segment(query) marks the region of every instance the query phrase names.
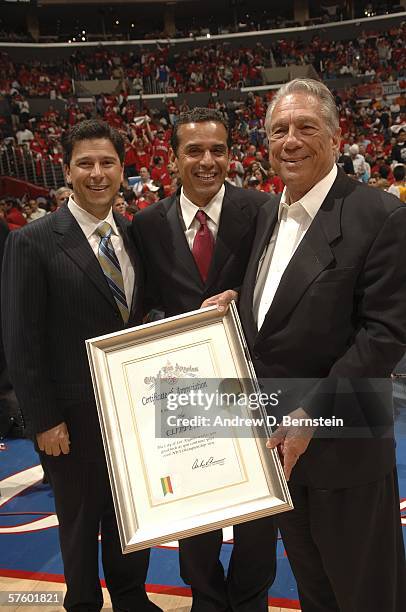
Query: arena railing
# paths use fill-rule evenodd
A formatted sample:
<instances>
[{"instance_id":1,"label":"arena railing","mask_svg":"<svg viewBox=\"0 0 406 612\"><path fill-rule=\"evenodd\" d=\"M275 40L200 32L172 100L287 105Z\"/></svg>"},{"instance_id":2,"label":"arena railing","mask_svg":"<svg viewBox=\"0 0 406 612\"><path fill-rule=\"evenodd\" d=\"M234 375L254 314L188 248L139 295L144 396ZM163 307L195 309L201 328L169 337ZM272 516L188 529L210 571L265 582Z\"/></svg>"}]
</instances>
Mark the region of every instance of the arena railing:
<instances>
[{"instance_id":1,"label":"arena railing","mask_svg":"<svg viewBox=\"0 0 406 612\"><path fill-rule=\"evenodd\" d=\"M395 13L328 23L266 30L260 30L222 34L207 34L203 36L198 36L179 38L175 38L124 40L99 40L80 42L48 42L44 43L0 42L0 48L6 46L8 50L15 49L40 48L65 49L68 54L71 48L78 47L82 48L104 46L112 47L117 46L130 46L135 45L143 47L169 44L172 46L212 41L230 41L250 38L257 39L263 37L273 37L280 38L286 35L321 34L326 35L330 30L332 39L336 39L336 31L342 29L350 38L354 31L356 37L364 26L369 28L380 25L390 27L391 22L397 23L406 18L406 11Z\"/></svg>"},{"instance_id":2,"label":"arena railing","mask_svg":"<svg viewBox=\"0 0 406 612\"><path fill-rule=\"evenodd\" d=\"M48 189L56 189L65 185L62 161L55 162L50 156L43 156L35 154L29 149L25 147L17 147L13 145L3 145L0 150L0 175L12 177L35 184L40 185Z\"/></svg>"}]
</instances>

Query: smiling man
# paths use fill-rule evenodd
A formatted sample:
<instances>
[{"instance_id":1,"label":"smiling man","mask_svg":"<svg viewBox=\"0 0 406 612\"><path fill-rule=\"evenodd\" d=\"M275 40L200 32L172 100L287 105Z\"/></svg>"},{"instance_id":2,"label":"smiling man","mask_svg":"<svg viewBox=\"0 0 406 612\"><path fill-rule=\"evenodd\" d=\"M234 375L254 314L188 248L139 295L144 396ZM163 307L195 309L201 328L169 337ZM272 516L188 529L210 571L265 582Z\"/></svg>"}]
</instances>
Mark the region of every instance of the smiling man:
<instances>
[{"instance_id":1,"label":"smiling man","mask_svg":"<svg viewBox=\"0 0 406 612\"><path fill-rule=\"evenodd\" d=\"M147 265L148 285L152 293L152 306L159 305L167 317L199 308L203 300L229 287L239 286L243 277L253 238L257 213L260 206L269 199L269 195L237 188L225 182L229 161L229 140L228 125L220 111L204 108L196 108L181 115L174 127L171 140L172 158L180 177L182 186L174 195L158 202L135 216L133 222L134 235Z\"/></svg>"},{"instance_id":2,"label":"smiling man","mask_svg":"<svg viewBox=\"0 0 406 612\"><path fill-rule=\"evenodd\" d=\"M266 386L274 387L273 379L285 379L291 393L283 410L298 420L277 428L267 446L279 447L295 510L279 515L277 519L297 583L302 612L397 612L406 609L405 559L401 529L393 433L391 372L406 350L406 288L404 266L406 254L406 208L394 197L348 178L336 165L340 136L338 114L333 96L325 85L312 79L296 79L281 87L268 109L265 124L270 144L270 163L286 185L277 205L263 206L258 216L256 237L240 296L239 311L256 372ZM345 428L318 428L296 426L300 418L342 416Z\"/></svg>"},{"instance_id":3,"label":"smiling man","mask_svg":"<svg viewBox=\"0 0 406 612\"><path fill-rule=\"evenodd\" d=\"M2 292L2 306L5 350L10 374L28 430L36 444L48 472L54 493L67 591L63 606L73 612L98 612L103 604L98 562L98 537L100 529L104 575L115 612L147 612L160 609L147 599L144 586L149 558L149 550L122 555L85 346L86 339L123 329L141 322L142 312L142 282L141 265L127 235L129 223L121 216L113 214L112 205L123 178L124 143L119 133L103 122L90 120L73 126L64 140L64 158L66 178L73 190L67 205L13 234L6 246Z\"/></svg>"},{"instance_id":4,"label":"smiling man","mask_svg":"<svg viewBox=\"0 0 406 612\"><path fill-rule=\"evenodd\" d=\"M172 139L172 158L178 170L182 186L175 195L160 201L134 216L133 225L134 236L146 267L151 307L160 308L167 317L199 308L205 299L230 287L238 287L242 282L253 240L258 209L270 198L267 194L236 188L225 181L229 160L229 141L228 124L220 112L206 108L196 108L181 115L173 130ZM267 612L267 590L274 577L275 564L268 559L269 551L275 547L275 532L272 517L234 526L234 546L227 578L219 558L222 541L222 530L182 540L180 544L181 576L192 586L193 600L193 612L223 612L227 610Z\"/></svg>"}]
</instances>

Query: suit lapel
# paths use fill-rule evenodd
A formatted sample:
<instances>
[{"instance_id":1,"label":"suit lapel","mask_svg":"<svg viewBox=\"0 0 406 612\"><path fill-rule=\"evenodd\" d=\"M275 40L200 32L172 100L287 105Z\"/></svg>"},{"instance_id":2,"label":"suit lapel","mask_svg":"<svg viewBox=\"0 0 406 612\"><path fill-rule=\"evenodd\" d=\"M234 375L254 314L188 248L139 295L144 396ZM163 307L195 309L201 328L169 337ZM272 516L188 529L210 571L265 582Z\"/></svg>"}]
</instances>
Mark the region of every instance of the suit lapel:
<instances>
[{"instance_id":1,"label":"suit lapel","mask_svg":"<svg viewBox=\"0 0 406 612\"><path fill-rule=\"evenodd\" d=\"M275 227L277 219L279 204L279 199L263 205L259 212L257 219L257 225L254 243L247 269L240 298L240 311L244 324L245 332L250 343L257 336L257 327L253 312L253 298L256 281L261 264L265 256L266 250Z\"/></svg>"},{"instance_id":2,"label":"suit lapel","mask_svg":"<svg viewBox=\"0 0 406 612\"><path fill-rule=\"evenodd\" d=\"M58 234L57 241L60 247L85 274L104 298L108 300L112 307L118 311L118 308L110 290L98 261L84 234L79 225L69 210L67 206L63 206L57 212L53 213L54 217L54 231Z\"/></svg>"},{"instance_id":3,"label":"suit lapel","mask_svg":"<svg viewBox=\"0 0 406 612\"><path fill-rule=\"evenodd\" d=\"M280 195L278 199L264 205L260 211L257 220L257 229L245 280L245 283L249 294L253 295L256 280L260 270L268 246L277 221L280 198Z\"/></svg>"},{"instance_id":4,"label":"suit lapel","mask_svg":"<svg viewBox=\"0 0 406 612\"><path fill-rule=\"evenodd\" d=\"M179 216L178 208L179 204L179 191L169 205L169 207L161 211L162 221L159 230L161 243L168 254L168 261L176 263L176 267L184 268L186 277L193 282L202 290L204 285L192 253L189 247Z\"/></svg>"},{"instance_id":5,"label":"suit lapel","mask_svg":"<svg viewBox=\"0 0 406 612\"><path fill-rule=\"evenodd\" d=\"M258 334L258 340L262 337L269 335L270 330L278 327L295 307L308 287L316 278L334 259L334 255L330 245L335 240L341 235L341 211L343 199L342 180L348 181L339 173L337 178L331 189L288 265L283 275L270 308L266 316L263 324Z\"/></svg>"},{"instance_id":6,"label":"suit lapel","mask_svg":"<svg viewBox=\"0 0 406 612\"><path fill-rule=\"evenodd\" d=\"M249 218L245 212L246 203L242 193L238 190L233 191L229 184L225 182L225 192L222 204L219 226L216 240L214 252L206 284L206 289L212 285L223 268L227 260L249 230Z\"/></svg>"}]
</instances>

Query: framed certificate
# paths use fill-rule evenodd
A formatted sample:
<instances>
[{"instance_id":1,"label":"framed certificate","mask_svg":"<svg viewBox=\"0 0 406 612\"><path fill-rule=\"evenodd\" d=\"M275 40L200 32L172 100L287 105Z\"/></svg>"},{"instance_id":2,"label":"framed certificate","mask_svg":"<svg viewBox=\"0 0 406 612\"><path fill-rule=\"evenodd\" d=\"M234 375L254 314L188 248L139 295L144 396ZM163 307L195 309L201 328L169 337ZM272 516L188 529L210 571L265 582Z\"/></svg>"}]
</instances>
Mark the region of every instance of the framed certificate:
<instances>
[{"instance_id":1,"label":"framed certificate","mask_svg":"<svg viewBox=\"0 0 406 612\"><path fill-rule=\"evenodd\" d=\"M214 306L86 341L87 348L122 546L125 553L291 509L292 503L277 452L266 449L265 444L269 431L266 413L261 402L255 404L255 416L248 400L259 396L258 385L245 342L235 305L232 303L226 314L220 313Z\"/></svg>"}]
</instances>

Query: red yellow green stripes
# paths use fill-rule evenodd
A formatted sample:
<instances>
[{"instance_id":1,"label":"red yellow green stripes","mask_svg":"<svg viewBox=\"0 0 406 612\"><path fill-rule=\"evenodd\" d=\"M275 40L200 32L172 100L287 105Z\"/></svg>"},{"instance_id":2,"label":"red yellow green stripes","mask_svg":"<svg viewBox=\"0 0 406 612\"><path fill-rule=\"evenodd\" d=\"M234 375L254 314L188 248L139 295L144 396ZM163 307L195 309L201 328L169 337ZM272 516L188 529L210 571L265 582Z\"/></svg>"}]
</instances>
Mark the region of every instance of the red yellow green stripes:
<instances>
[{"instance_id":1,"label":"red yellow green stripes","mask_svg":"<svg viewBox=\"0 0 406 612\"><path fill-rule=\"evenodd\" d=\"M173 491L170 476L166 476L166 477L161 478L161 483L164 496L168 494L169 493L173 494Z\"/></svg>"}]
</instances>

